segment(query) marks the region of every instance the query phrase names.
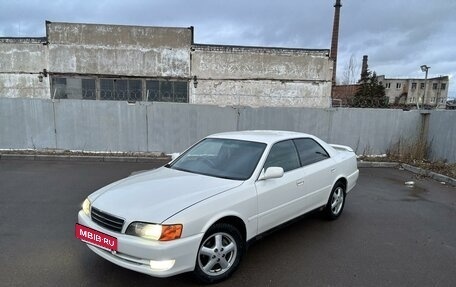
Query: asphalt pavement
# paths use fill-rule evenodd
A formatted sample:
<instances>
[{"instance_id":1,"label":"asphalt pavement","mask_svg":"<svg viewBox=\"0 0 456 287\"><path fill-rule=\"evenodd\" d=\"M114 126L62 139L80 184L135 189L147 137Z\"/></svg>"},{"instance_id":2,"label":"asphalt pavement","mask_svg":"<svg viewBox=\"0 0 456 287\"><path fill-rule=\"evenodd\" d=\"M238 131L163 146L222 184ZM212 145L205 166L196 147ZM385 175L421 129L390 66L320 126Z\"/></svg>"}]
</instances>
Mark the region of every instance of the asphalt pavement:
<instances>
[{"instance_id":1,"label":"asphalt pavement","mask_svg":"<svg viewBox=\"0 0 456 287\"><path fill-rule=\"evenodd\" d=\"M251 245L239 268L233 277L217 286L455 286L456 278L456 188L394 168L361 168L358 185L348 196L344 212L338 220L329 222L322 219L318 213L313 213L265 237ZM155 278L121 268L99 257L74 237L74 226L81 203L88 194L109 183L126 176L135 171L155 168L153 163L66 161L45 161L7 160L1 159L0 167L0 286L198 286L191 275L186 274L164 279ZM415 181L412 188L405 185L405 181Z\"/></svg>"}]
</instances>

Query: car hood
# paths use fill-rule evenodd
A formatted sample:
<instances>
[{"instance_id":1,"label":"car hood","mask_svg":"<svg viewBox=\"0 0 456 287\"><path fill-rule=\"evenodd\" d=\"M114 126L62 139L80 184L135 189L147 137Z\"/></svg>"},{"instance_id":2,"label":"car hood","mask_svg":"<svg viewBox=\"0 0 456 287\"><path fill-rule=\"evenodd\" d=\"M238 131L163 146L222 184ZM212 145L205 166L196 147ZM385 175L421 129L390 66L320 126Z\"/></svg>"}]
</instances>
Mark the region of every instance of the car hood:
<instances>
[{"instance_id":1,"label":"car hood","mask_svg":"<svg viewBox=\"0 0 456 287\"><path fill-rule=\"evenodd\" d=\"M125 219L126 222L139 221L155 223L161 223L170 217L188 207L217 194L241 185L243 181L224 179L202 175L161 167L161 168L131 176L111 184L93 193L89 196L92 206L105 212Z\"/></svg>"}]
</instances>

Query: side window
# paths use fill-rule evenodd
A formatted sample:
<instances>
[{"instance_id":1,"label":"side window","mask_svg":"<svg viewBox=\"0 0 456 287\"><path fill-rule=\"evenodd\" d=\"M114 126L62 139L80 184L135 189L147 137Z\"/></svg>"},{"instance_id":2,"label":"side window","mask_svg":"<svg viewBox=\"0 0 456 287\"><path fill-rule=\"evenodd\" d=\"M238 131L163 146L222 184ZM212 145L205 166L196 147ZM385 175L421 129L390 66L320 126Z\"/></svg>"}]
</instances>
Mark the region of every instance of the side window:
<instances>
[{"instance_id":1,"label":"side window","mask_svg":"<svg viewBox=\"0 0 456 287\"><path fill-rule=\"evenodd\" d=\"M298 155L295 146L291 140L287 140L274 144L270 151L264 166L265 169L272 166L277 167L282 167L285 172L301 167L300 166Z\"/></svg>"},{"instance_id":2,"label":"side window","mask_svg":"<svg viewBox=\"0 0 456 287\"><path fill-rule=\"evenodd\" d=\"M302 166L308 165L325 159L329 158L328 154L317 142L312 139L308 138L304 138L302 139L298 139L294 140L295 143L298 150L299 156Z\"/></svg>"}]
</instances>

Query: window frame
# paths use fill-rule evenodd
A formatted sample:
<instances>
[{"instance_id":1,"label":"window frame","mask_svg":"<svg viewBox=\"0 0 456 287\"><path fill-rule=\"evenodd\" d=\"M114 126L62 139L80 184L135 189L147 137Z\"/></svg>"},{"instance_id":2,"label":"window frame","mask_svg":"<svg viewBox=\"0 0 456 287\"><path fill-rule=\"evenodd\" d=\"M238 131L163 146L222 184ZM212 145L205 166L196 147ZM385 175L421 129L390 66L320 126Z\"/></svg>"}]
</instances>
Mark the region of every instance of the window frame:
<instances>
[{"instance_id":1,"label":"window frame","mask_svg":"<svg viewBox=\"0 0 456 287\"><path fill-rule=\"evenodd\" d=\"M82 100L115 101L138 102L140 101L149 102L157 101L175 103L190 103L190 94L189 79L181 78L142 77L115 76L109 75L79 75L60 73L50 73L49 87L51 98L62 99L78 99ZM166 93L167 97L159 95L155 98L147 94L148 90L154 90L153 85L148 86L149 81L157 84L156 88L158 93L164 92L161 87L167 85ZM81 82L80 85L68 87L68 81L77 80ZM68 92L72 89L76 89L76 92Z\"/></svg>"},{"instance_id":2,"label":"window frame","mask_svg":"<svg viewBox=\"0 0 456 287\"><path fill-rule=\"evenodd\" d=\"M289 141L293 144L298 160L299 166L293 169L292 169L285 171L284 169L284 173L302 168L331 158L330 154L319 142L314 139L310 137L301 137L299 138L294 138L278 141L272 144L271 148L269 150L265 160L261 169L264 173L266 171L265 168L269 155L270 155L273 148L276 144L284 142ZM301 140L303 139L307 139L312 141L318 145L325 153L327 157L317 161L303 165L298 147L295 141L297 140Z\"/></svg>"},{"instance_id":3,"label":"window frame","mask_svg":"<svg viewBox=\"0 0 456 287\"><path fill-rule=\"evenodd\" d=\"M329 152L317 141L314 139L310 137L305 137L301 138L297 138L293 139L293 144L294 142L297 151L301 167L309 166L310 165L326 160L331 158L331 156ZM303 165L298 147L296 141L299 140L309 140L315 143L323 150L326 155L326 157L321 159L322 160L314 161L314 162Z\"/></svg>"},{"instance_id":4,"label":"window frame","mask_svg":"<svg viewBox=\"0 0 456 287\"><path fill-rule=\"evenodd\" d=\"M112 77L99 77L98 80L100 84L100 100L109 101L121 101L134 102L143 100L142 79L138 78L130 78L118 77L120 78ZM110 91L111 97L102 96L103 94L107 96L107 92L102 89L102 81L109 81L112 85ZM135 94L133 88L131 88L133 82L139 82L140 92L140 97L138 98L132 96Z\"/></svg>"},{"instance_id":5,"label":"window frame","mask_svg":"<svg viewBox=\"0 0 456 287\"><path fill-rule=\"evenodd\" d=\"M97 100L97 82L96 78L81 78L81 99L84 100ZM87 85L88 81L93 81L93 89L87 89ZM90 93L93 96L91 97L84 96Z\"/></svg>"},{"instance_id":6,"label":"window frame","mask_svg":"<svg viewBox=\"0 0 456 287\"><path fill-rule=\"evenodd\" d=\"M49 88L51 95L51 99L55 99L64 100L68 99L85 100L98 100L97 95L97 78L93 76L75 76L64 74L50 74ZM69 87L69 84L74 80L80 80L80 85L79 89L80 93L74 93L74 88ZM89 89L85 88L87 81L93 81L93 88ZM93 96L89 97L83 96L89 94L89 93ZM79 96L81 97L74 97L74 95ZM65 89L61 89L62 86ZM57 88L58 94L56 91Z\"/></svg>"},{"instance_id":7,"label":"window frame","mask_svg":"<svg viewBox=\"0 0 456 287\"><path fill-rule=\"evenodd\" d=\"M170 80L147 78L149 79L145 79L145 97L144 101L149 102L163 102L184 103L189 103L189 82L185 80ZM185 95L183 98L178 96L180 95L176 92L183 87L185 87ZM164 89L164 85L169 85L169 89L170 93L168 97L164 97L165 90ZM148 96L148 91L153 91L153 88L156 88L157 96L151 96L150 92ZM152 83L156 83L157 85L156 87L152 87ZM183 85L180 87L178 86Z\"/></svg>"},{"instance_id":8,"label":"window frame","mask_svg":"<svg viewBox=\"0 0 456 287\"><path fill-rule=\"evenodd\" d=\"M285 171L285 169L284 168L284 173L286 173L290 171L296 170L302 167L298 151L296 146L293 140L295 139L286 139L284 140L278 141L272 144L270 149L269 149L261 170L265 172L266 171L265 167L272 150L274 147L276 145L280 143L287 142L287 141L291 142L292 145L297 157L298 163L299 166L295 168ZM269 167L274 167L273 165Z\"/></svg>"}]
</instances>

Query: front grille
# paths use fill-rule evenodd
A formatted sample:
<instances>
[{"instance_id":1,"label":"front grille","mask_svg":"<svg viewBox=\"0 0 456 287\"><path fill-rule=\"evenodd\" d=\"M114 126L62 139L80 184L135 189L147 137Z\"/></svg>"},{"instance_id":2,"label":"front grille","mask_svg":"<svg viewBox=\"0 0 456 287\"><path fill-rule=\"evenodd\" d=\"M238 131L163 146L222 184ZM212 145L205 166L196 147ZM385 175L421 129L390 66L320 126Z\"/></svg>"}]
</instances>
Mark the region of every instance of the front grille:
<instances>
[{"instance_id":1,"label":"front grille","mask_svg":"<svg viewBox=\"0 0 456 287\"><path fill-rule=\"evenodd\" d=\"M122 219L106 213L100 210L93 207L91 209L91 216L93 221L97 224L110 230L118 232L121 232L124 222L124 220Z\"/></svg>"}]
</instances>

